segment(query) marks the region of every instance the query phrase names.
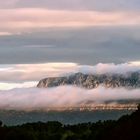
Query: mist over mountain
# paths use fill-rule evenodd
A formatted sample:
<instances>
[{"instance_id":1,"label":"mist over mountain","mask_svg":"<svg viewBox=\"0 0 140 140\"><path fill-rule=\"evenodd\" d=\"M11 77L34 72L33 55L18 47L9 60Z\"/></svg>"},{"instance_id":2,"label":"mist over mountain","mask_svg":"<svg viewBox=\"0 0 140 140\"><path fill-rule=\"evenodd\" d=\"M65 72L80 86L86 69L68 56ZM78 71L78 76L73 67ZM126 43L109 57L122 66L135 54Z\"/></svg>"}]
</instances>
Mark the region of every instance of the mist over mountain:
<instances>
[{"instance_id":1,"label":"mist over mountain","mask_svg":"<svg viewBox=\"0 0 140 140\"><path fill-rule=\"evenodd\" d=\"M45 111L50 109L63 108L69 109L77 107L79 108L83 107L87 107L93 108L97 106L104 108L106 107L106 103L109 104L109 109L112 105L120 109L120 104L130 104L136 106L140 99L140 61L134 61L132 62L117 64L112 63L110 64L106 64L100 63L94 66L88 65L82 65L75 63L52 63L36 64L6 65L0 67L0 75L2 83L0 85L0 110L15 110L32 111L41 110ZM124 105L122 108L124 109Z\"/></svg>"},{"instance_id":2,"label":"mist over mountain","mask_svg":"<svg viewBox=\"0 0 140 140\"><path fill-rule=\"evenodd\" d=\"M55 87L65 85L73 85L75 86L84 88L89 89L98 88L96 87L102 86L106 88L116 88L120 87L129 88L140 88L140 73L139 71L137 72L133 72L125 74L127 75L119 74L88 74L80 73L76 73L72 75L61 77L50 77L40 80L37 86L37 87L42 88Z\"/></svg>"}]
</instances>

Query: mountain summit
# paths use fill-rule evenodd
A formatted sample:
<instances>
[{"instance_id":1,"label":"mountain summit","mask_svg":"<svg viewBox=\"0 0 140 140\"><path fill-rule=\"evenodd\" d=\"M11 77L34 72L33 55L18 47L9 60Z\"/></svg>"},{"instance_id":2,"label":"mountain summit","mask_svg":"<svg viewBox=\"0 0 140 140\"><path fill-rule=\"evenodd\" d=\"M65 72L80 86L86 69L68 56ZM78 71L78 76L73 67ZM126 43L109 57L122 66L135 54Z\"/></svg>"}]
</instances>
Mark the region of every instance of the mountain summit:
<instances>
[{"instance_id":1,"label":"mountain summit","mask_svg":"<svg viewBox=\"0 0 140 140\"><path fill-rule=\"evenodd\" d=\"M87 89L91 89L96 88L101 85L107 88L125 87L126 88L140 88L140 73L138 72L134 72L127 74L127 76L126 76L119 74L104 74L100 75L94 74L90 74L76 73L72 75L61 77L50 77L40 80L37 86L38 88L42 88L53 87L65 85L73 85L79 87L85 88Z\"/></svg>"}]
</instances>

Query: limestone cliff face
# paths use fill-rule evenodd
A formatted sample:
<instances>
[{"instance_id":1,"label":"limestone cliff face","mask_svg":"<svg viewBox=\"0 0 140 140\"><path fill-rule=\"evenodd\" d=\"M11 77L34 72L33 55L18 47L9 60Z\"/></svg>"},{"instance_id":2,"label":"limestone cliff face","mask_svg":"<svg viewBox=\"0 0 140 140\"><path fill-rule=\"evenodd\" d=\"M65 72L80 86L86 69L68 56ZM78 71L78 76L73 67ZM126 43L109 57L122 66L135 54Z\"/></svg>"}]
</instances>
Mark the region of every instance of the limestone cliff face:
<instances>
[{"instance_id":1,"label":"limestone cliff face","mask_svg":"<svg viewBox=\"0 0 140 140\"><path fill-rule=\"evenodd\" d=\"M115 74L110 74L112 75L107 74L97 75L95 73L95 75L79 73L74 74L69 76L63 77L50 77L40 80L37 86L37 87L41 88L54 87L64 85L72 85L88 89L91 89L96 88L101 85L107 88L125 87L126 88L140 88L140 72L133 72L128 75L130 76L126 76Z\"/></svg>"}]
</instances>

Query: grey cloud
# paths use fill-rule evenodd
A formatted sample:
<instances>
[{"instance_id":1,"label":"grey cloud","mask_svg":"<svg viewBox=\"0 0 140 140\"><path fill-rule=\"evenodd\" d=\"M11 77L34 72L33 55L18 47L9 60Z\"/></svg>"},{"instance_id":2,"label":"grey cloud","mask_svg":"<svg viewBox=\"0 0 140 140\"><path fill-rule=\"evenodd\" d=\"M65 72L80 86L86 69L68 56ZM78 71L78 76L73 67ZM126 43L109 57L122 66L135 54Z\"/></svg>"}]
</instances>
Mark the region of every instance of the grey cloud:
<instances>
[{"instance_id":1,"label":"grey cloud","mask_svg":"<svg viewBox=\"0 0 140 140\"><path fill-rule=\"evenodd\" d=\"M122 63L128 61L140 60L140 54L139 56L140 48L140 27L127 27L96 27L79 29L67 28L41 29L41 31L36 31L32 33L24 33L20 35L0 36L0 64L7 64L30 63L37 63L58 62L73 62L77 63L90 65L94 65L101 62L104 63ZM32 47L24 47L27 46L33 46L37 45L38 47L30 48ZM56 47L47 47L49 46L54 46ZM44 46L40 48L39 46Z\"/></svg>"},{"instance_id":2,"label":"grey cloud","mask_svg":"<svg viewBox=\"0 0 140 140\"><path fill-rule=\"evenodd\" d=\"M73 10L94 10L101 11L118 10L139 10L140 8L140 1L138 0L85 0L87 1L83 0L9 0L8 2L2 1L0 2L1 6L0 7L2 8L7 7L5 8L12 7L10 8L25 7L37 7L42 8L57 9L64 10L62 9Z\"/></svg>"},{"instance_id":3,"label":"grey cloud","mask_svg":"<svg viewBox=\"0 0 140 140\"><path fill-rule=\"evenodd\" d=\"M140 6L140 1L138 0L85 0L52 0L39 0L41 1L35 0L19 0L16 6L23 7L44 7L52 9L58 9L63 10L61 9L76 10L94 10L101 11L118 10L139 10Z\"/></svg>"}]
</instances>

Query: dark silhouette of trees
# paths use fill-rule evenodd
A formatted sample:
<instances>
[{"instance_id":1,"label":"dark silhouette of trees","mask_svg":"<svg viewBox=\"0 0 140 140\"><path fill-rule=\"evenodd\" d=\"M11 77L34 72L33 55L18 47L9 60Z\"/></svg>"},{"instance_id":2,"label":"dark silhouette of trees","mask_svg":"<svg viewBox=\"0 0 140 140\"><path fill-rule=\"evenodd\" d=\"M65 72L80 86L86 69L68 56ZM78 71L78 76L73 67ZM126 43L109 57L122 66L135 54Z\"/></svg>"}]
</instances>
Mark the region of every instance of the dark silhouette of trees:
<instances>
[{"instance_id":1,"label":"dark silhouette of trees","mask_svg":"<svg viewBox=\"0 0 140 140\"><path fill-rule=\"evenodd\" d=\"M138 108L137 106L138 111L140 111L140 104L138 104Z\"/></svg>"},{"instance_id":2,"label":"dark silhouette of trees","mask_svg":"<svg viewBox=\"0 0 140 140\"><path fill-rule=\"evenodd\" d=\"M0 122L0 127L2 127L2 123L3 124L1 120Z\"/></svg>"},{"instance_id":3,"label":"dark silhouette of trees","mask_svg":"<svg viewBox=\"0 0 140 140\"><path fill-rule=\"evenodd\" d=\"M111 140L140 140L140 105L138 105L138 110L137 110L130 115L126 115L121 117L119 120L115 121L111 120L105 121L99 121L95 123L85 123L73 125L64 125L57 121L44 123L40 122L34 123L29 123L18 126L8 126L2 125L2 123L0 120L0 140L106 140L104 139Z\"/></svg>"}]
</instances>

